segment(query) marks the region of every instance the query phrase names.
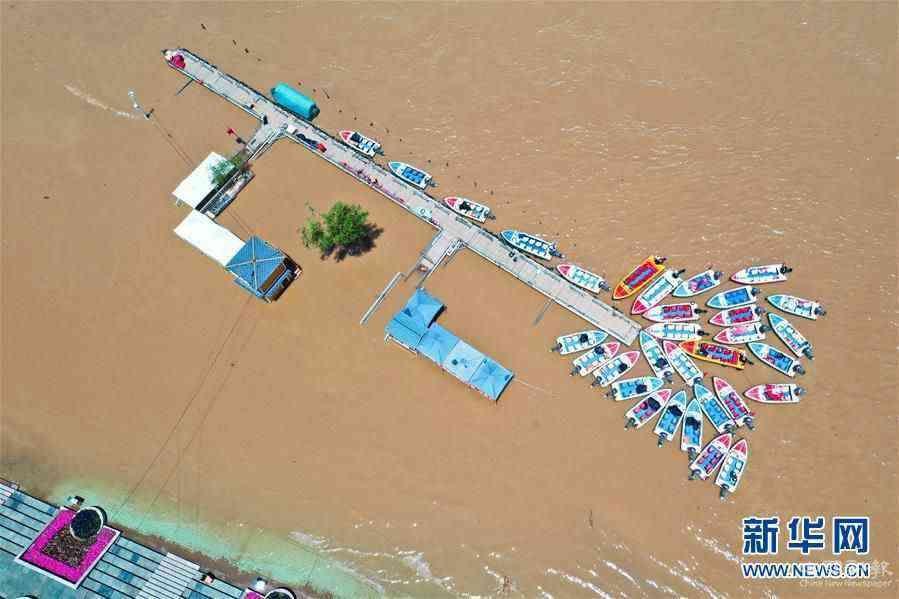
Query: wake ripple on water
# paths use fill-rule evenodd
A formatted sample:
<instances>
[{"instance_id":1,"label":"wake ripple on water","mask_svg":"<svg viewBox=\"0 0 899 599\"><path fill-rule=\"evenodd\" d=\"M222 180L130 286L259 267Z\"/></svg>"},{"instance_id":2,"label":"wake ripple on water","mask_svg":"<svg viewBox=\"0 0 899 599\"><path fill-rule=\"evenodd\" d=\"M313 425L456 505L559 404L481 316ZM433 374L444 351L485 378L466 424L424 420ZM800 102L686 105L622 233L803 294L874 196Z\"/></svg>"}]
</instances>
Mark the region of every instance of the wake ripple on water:
<instances>
[{"instance_id":1,"label":"wake ripple on water","mask_svg":"<svg viewBox=\"0 0 899 599\"><path fill-rule=\"evenodd\" d=\"M119 110L112 108L96 98L87 93L82 91L71 85L68 84L64 86L70 93L84 100L91 105L113 113L116 116L131 119L139 119L138 115L124 111Z\"/></svg>"}]
</instances>

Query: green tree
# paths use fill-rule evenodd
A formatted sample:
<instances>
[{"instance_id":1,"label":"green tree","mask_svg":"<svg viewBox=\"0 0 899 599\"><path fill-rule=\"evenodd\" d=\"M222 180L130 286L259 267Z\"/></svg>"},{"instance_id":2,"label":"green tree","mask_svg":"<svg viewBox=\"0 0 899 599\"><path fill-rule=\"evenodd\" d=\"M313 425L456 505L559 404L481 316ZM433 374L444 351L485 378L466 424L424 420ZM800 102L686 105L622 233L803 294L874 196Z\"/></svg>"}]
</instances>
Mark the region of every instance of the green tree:
<instances>
[{"instance_id":1,"label":"green tree","mask_svg":"<svg viewBox=\"0 0 899 599\"><path fill-rule=\"evenodd\" d=\"M221 187L229 178L233 174L234 169L239 168L243 165L246 160L246 156L241 152L227 160L211 166L210 171L215 188Z\"/></svg>"},{"instance_id":2,"label":"green tree","mask_svg":"<svg viewBox=\"0 0 899 599\"><path fill-rule=\"evenodd\" d=\"M210 172L212 176L212 181L216 188L221 187L228 179L234 169L234 165L229 161L225 161L215 164L210 167Z\"/></svg>"},{"instance_id":3,"label":"green tree","mask_svg":"<svg viewBox=\"0 0 899 599\"><path fill-rule=\"evenodd\" d=\"M314 214L305 224L302 230L302 239L305 247L317 247L322 253L326 255L339 248L343 253L363 242L371 233L372 227L367 221L368 213L359 206L337 202L320 218Z\"/></svg>"}]
</instances>

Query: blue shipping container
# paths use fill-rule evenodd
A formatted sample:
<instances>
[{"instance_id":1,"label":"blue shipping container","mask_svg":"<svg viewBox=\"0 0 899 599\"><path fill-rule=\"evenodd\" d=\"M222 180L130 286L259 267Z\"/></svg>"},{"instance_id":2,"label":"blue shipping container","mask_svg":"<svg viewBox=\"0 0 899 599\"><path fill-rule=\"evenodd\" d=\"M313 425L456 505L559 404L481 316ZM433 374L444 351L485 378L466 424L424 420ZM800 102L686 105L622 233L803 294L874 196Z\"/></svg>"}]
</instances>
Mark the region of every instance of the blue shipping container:
<instances>
[{"instance_id":1,"label":"blue shipping container","mask_svg":"<svg viewBox=\"0 0 899 599\"><path fill-rule=\"evenodd\" d=\"M271 94L273 99L277 104L291 112L307 120L312 120L321 112L314 101L285 83L280 83L271 89Z\"/></svg>"}]
</instances>

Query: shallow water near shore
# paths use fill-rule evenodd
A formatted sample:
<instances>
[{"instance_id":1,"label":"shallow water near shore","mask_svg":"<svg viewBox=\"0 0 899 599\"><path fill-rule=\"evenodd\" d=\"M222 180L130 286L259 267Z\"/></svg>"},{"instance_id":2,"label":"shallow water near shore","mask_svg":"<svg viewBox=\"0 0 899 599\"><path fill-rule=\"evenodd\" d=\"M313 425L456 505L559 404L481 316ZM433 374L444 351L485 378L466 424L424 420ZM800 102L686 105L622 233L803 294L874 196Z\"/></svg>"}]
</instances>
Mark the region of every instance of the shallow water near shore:
<instances>
[{"instance_id":1,"label":"shallow water near shore","mask_svg":"<svg viewBox=\"0 0 899 599\"><path fill-rule=\"evenodd\" d=\"M310 580L346 597L374 591L389 596L857 597L857 590L744 581L740 573L740 518L756 515L870 515L873 559L896 565L897 442L896 85L895 4L635 4L465 5L4 3L3 10L3 364L0 474L57 501L74 492L104 506L116 522L293 585ZM438 322L517 373L500 404L494 405L428 363L382 341L384 325L412 293L415 277L396 287L365 327L358 320L394 273L408 271L435 231L300 147L281 141L253 166L257 176L219 221L243 238L254 232L291 254L304 273L275 305L251 299L214 264L171 233L187 212L172 205L170 193L209 151L234 152L229 126L247 139L256 123L195 83L176 96L185 80L161 61L161 48L187 47L262 92L282 80L313 96L323 111L315 123L329 131L353 127L380 140L388 156L431 171L439 185L434 196L461 195L491 205L497 217L490 230L513 228L553 238L570 259L614 282L652 252L692 274L713 265L728 274L749 265L784 261L795 269L787 283L765 286L762 294L789 293L823 302L829 314L816 322L790 319L816 348L801 384L810 391L799 406L759 406L746 475L737 494L721 503L713 485L687 481L686 457L675 447L658 448L649 430L623 431L625 405L606 401L582 379L566 376L571 362L547 351L556 335L586 328L576 317L554 306L535 324L546 300L467 251L427 280L427 289L448 306ZM371 252L336 263L302 247L297 234L311 207L322 211L338 200L362 205L382 232ZM739 389L784 379L760 363L741 372L706 368ZM149 122L130 109L129 89L153 116ZM865 596L893 596L896 582L866 589ZM632 376L649 373L641 360Z\"/></svg>"}]
</instances>

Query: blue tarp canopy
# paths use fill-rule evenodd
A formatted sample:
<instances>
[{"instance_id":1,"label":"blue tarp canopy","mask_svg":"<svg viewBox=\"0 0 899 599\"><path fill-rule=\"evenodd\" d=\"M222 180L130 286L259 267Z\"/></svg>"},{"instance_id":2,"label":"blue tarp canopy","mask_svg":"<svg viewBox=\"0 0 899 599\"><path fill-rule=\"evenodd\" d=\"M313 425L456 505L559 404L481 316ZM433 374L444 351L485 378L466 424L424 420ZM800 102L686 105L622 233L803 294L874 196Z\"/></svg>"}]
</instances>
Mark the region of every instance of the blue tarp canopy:
<instances>
[{"instance_id":1,"label":"blue tarp canopy","mask_svg":"<svg viewBox=\"0 0 899 599\"><path fill-rule=\"evenodd\" d=\"M444 305L438 300L422 289L417 289L404 308L394 316L394 320L413 330L418 331L422 335L433 322L439 312L443 309Z\"/></svg>"},{"instance_id":2,"label":"blue tarp canopy","mask_svg":"<svg viewBox=\"0 0 899 599\"><path fill-rule=\"evenodd\" d=\"M423 331L417 328L409 328L395 318L388 323L386 329L386 333L398 341L414 350L417 349L424 333Z\"/></svg>"},{"instance_id":3,"label":"blue tarp canopy","mask_svg":"<svg viewBox=\"0 0 899 599\"><path fill-rule=\"evenodd\" d=\"M489 358L485 358L481 365L472 377L469 384L476 388L493 401L497 401L499 396L512 379L513 373Z\"/></svg>"},{"instance_id":4,"label":"blue tarp canopy","mask_svg":"<svg viewBox=\"0 0 899 599\"><path fill-rule=\"evenodd\" d=\"M246 243L233 257L227 264L226 269L233 274L258 295L264 295L265 290L263 286L285 261L286 257L284 253L269 244L257 236L253 236Z\"/></svg>"},{"instance_id":5,"label":"blue tarp canopy","mask_svg":"<svg viewBox=\"0 0 899 599\"><path fill-rule=\"evenodd\" d=\"M478 368L485 359L483 354L465 342L460 340L452 350L443 363L443 368L464 382L468 383Z\"/></svg>"},{"instance_id":6,"label":"blue tarp canopy","mask_svg":"<svg viewBox=\"0 0 899 599\"><path fill-rule=\"evenodd\" d=\"M418 351L429 359L441 366L459 341L459 338L438 324L434 323L428 329L421 339L419 343Z\"/></svg>"},{"instance_id":7,"label":"blue tarp canopy","mask_svg":"<svg viewBox=\"0 0 899 599\"><path fill-rule=\"evenodd\" d=\"M514 375L509 371L438 324L434 321L445 305L422 289L417 289L402 310L395 315L386 326L386 333L400 343L423 355L463 382L473 387L492 400L497 401L499 397Z\"/></svg>"}]
</instances>

